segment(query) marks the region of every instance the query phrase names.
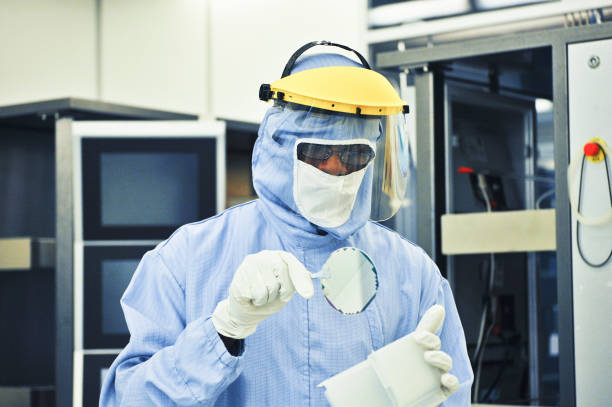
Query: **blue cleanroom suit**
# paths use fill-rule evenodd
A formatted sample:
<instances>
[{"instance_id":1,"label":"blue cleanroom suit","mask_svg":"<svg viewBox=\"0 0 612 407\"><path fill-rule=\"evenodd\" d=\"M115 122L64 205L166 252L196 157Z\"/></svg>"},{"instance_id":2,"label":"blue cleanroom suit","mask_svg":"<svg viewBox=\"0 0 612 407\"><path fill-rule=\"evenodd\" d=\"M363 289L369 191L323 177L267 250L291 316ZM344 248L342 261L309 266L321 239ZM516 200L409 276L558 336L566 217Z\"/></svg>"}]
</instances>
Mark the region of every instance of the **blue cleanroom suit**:
<instances>
[{"instance_id":1,"label":"blue cleanroom suit","mask_svg":"<svg viewBox=\"0 0 612 407\"><path fill-rule=\"evenodd\" d=\"M446 317L440 334L442 349L453 358L452 374L459 378L460 388L443 406L468 406L472 376L463 331L449 285L423 250L382 226L369 220L372 167L367 171L349 221L342 226L321 231L300 215L293 198L293 177L294 143L300 137L321 137L314 133L300 134L298 113L272 107L265 115L253 153L253 179L259 199L227 210L215 217L181 227L169 238L143 257L121 301L131 336L130 342L113 363L102 388L100 406L327 406L323 387L316 386L324 380L366 359L371 352L413 331L424 312L435 303L446 308ZM371 257L378 271L379 287L376 297L365 311L356 315L343 315L330 307L316 283L314 296L309 301L296 294L283 309L258 325L256 332L245 339L243 352L238 358L229 354L211 322L211 315L217 304L226 297L235 271L246 256L264 250L282 250L290 252L312 272L317 272L333 250L348 246L360 248Z\"/></svg>"}]
</instances>

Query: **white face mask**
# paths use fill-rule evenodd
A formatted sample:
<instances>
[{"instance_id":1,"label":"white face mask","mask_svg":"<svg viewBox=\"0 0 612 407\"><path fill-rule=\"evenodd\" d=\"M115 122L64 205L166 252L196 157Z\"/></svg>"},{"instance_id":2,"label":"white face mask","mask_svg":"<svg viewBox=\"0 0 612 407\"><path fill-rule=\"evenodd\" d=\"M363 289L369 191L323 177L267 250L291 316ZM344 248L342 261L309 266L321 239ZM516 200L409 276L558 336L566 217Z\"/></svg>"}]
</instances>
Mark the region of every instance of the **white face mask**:
<instances>
[{"instance_id":1,"label":"white face mask","mask_svg":"<svg viewBox=\"0 0 612 407\"><path fill-rule=\"evenodd\" d=\"M318 226L331 228L340 226L347 222L354 206L359 189L366 171L371 162L364 168L343 176L332 175L320 170L313 166L302 161L297 158L297 146L303 142L332 145L357 144L368 144L376 151L371 142L366 139L358 139L339 141L335 141L316 139L304 139L296 142L294 153L294 176L293 193L295 202L302 216L312 223Z\"/></svg>"}]
</instances>

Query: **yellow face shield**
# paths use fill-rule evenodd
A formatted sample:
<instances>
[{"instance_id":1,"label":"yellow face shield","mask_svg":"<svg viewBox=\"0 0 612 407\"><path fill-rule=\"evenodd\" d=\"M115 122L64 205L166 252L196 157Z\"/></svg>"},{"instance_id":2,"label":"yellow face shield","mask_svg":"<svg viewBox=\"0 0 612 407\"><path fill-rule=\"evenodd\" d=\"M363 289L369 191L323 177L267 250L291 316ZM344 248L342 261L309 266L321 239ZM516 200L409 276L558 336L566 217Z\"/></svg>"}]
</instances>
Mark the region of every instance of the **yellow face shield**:
<instances>
[{"instance_id":1,"label":"yellow face shield","mask_svg":"<svg viewBox=\"0 0 612 407\"><path fill-rule=\"evenodd\" d=\"M290 75L263 87L260 91L260 97L265 100L274 99L305 106L309 106L330 111L360 115L386 116L401 113L407 113L408 107L399 97L393 87L385 77L377 72L366 68L343 66L331 66L306 70Z\"/></svg>"},{"instance_id":2,"label":"yellow face shield","mask_svg":"<svg viewBox=\"0 0 612 407\"><path fill-rule=\"evenodd\" d=\"M301 112L308 120L299 121L309 128L332 128L328 133L342 139L373 139L376 143L376 151L373 165L371 215L372 220L385 220L393 216L402 205L406 193L409 173L409 156L407 130L405 115L409 113L408 105L403 102L389 81L382 75L372 70L361 54L343 45L320 41L306 44L293 54L284 70L282 78L270 84L261 84L259 98L265 101L272 100L280 107ZM329 66L310 69L291 74L294 63L303 52L316 45L327 45L336 46L355 52L364 67L344 66ZM367 129L369 134L357 134L359 129ZM337 128L343 124L350 123L349 128Z\"/></svg>"}]
</instances>

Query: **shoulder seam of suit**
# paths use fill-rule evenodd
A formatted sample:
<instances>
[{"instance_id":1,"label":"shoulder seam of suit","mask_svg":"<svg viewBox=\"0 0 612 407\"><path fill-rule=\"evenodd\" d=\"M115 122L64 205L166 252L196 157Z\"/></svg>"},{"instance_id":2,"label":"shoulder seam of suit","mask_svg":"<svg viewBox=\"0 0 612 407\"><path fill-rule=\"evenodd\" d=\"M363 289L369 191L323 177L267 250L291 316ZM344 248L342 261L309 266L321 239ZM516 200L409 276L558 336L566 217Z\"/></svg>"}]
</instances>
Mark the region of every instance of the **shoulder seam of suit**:
<instances>
[{"instance_id":1,"label":"shoulder seam of suit","mask_svg":"<svg viewBox=\"0 0 612 407\"><path fill-rule=\"evenodd\" d=\"M409 240L396 231L386 226L374 221L370 220L367 222L376 226L386 230L397 236L401 239L413 246L418 248L422 250L422 248L413 242Z\"/></svg>"},{"instance_id":2,"label":"shoulder seam of suit","mask_svg":"<svg viewBox=\"0 0 612 407\"><path fill-rule=\"evenodd\" d=\"M214 216L194 222L189 223L182 226L181 228L185 226L202 224L212 220L220 217L237 209L238 208L254 204L257 200L258 199L254 199L254 200L249 201L226 209Z\"/></svg>"},{"instance_id":3,"label":"shoulder seam of suit","mask_svg":"<svg viewBox=\"0 0 612 407\"><path fill-rule=\"evenodd\" d=\"M169 237L159 244L156 250L165 247L175 235L184 231L187 227L201 225L218 218L232 211L237 208L253 204L258 200L249 201L226 209L220 213L214 216L194 222L189 223L182 225L175 230Z\"/></svg>"},{"instance_id":4,"label":"shoulder seam of suit","mask_svg":"<svg viewBox=\"0 0 612 407\"><path fill-rule=\"evenodd\" d=\"M157 255L161 263L171 276L184 293L185 293L185 288L178 279L174 273L168 266L159 251L156 251L152 253L154 253Z\"/></svg>"}]
</instances>

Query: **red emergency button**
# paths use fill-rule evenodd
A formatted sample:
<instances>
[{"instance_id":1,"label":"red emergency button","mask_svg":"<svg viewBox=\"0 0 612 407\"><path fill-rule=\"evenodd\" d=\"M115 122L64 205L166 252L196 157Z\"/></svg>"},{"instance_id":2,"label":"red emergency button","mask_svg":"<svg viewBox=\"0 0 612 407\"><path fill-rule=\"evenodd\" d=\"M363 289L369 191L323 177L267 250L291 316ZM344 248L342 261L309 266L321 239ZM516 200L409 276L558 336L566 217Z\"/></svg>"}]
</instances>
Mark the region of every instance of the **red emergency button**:
<instances>
[{"instance_id":1,"label":"red emergency button","mask_svg":"<svg viewBox=\"0 0 612 407\"><path fill-rule=\"evenodd\" d=\"M592 142L589 142L584 145L584 153L586 156L593 157L598 155L600 150L600 146L596 143Z\"/></svg>"},{"instance_id":2,"label":"red emergency button","mask_svg":"<svg viewBox=\"0 0 612 407\"><path fill-rule=\"evenodd\" d=\"M457 169L458 173L472 173L475 171L472 168L463 166L461 166Z\"/></svg>"}]
</instances>

